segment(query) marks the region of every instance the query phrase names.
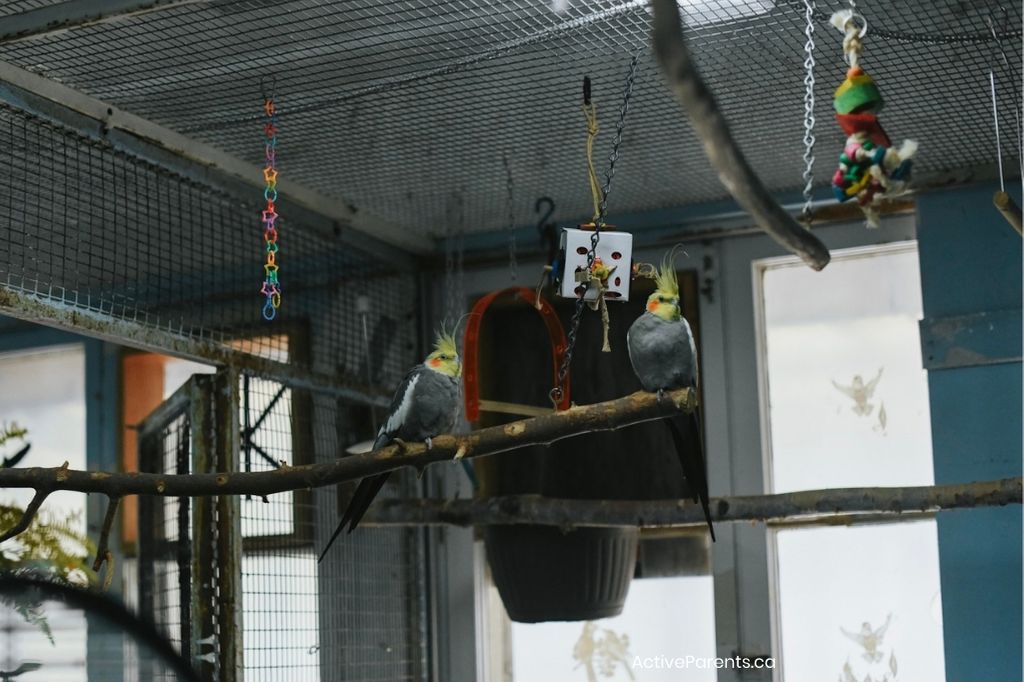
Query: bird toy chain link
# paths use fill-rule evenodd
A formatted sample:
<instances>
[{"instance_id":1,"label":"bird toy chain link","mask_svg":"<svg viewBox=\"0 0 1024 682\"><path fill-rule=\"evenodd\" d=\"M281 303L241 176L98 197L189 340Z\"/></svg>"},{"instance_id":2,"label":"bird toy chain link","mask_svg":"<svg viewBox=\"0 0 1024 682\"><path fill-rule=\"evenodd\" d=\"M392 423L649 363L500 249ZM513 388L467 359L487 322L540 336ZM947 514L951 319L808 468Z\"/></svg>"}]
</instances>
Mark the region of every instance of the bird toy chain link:
<instances>
[{"instance_id":1,"label":"bird toy chain link","mask_svg":"<svg viewBox=\"0 0 1024 682\"><path fill-rule=\"evenodd\" d=\"M803 191L804 204L801 214L802 218L808 227L810 227L813 198L813 184L814 180L813 169L815 160L814 153L815 137L814 133L815 119L815 79L814 74L815 60L814 56L815 44L813 35L815 28L814 20L815 6L814 0L804 0L806 25L805 34L807 38L805 46L806 57L804 63L806 73L804 81L805 87L804 105L805 109L804 128L804 136L803 140L805 148L803 158L805 166L802 177L805 183Z\"/></svg>"},{"instance_id":2,"label":"bird toy chain link","mask_svg":"<svg viewBox=\"0 0 1024 682\"><path fill-rule=\"evenodd\" d=\"M262 311L263 318L270 322L275 318L281 302L281 290L278 277L279 267L277 263L278 245L278 231L275 223L278 217L275 204L278 196L277 187L278 172L276 166L277 116L272 94L264 94L265 166L263 170L264 179L266 184L263 195L267 205L262 212L263 235L265 248L264 280L261 290L266 299Z\"/></svg>"},{"instance_id":3,"label":"bird toy chain link","mask_svg":"<svg viewBox=\"0 0 1024 682\"><path fill-rule=\"evenodd\" d=\"M587 273L592 271L596 257L596 253L607 210L607 204L615 172L627 114L637 72L640 53L639 49L632 54L623 94L615 133L613 140L604 182L597 205L598 209L594 219L594 230L591 236L591 245L587 255ZM588 279L582 282L582 289L576 301L567 336L567 345L559 370L556 384L548 394L556 408L561 402L564 394L562 388L570 368L577 337L578 330L590 284ZM588 129L597 127L591 125L591 114L593 110L590 100L590 86L589 79L584 80L584 110L587 115Z\"/></svg>"}]
</instances>

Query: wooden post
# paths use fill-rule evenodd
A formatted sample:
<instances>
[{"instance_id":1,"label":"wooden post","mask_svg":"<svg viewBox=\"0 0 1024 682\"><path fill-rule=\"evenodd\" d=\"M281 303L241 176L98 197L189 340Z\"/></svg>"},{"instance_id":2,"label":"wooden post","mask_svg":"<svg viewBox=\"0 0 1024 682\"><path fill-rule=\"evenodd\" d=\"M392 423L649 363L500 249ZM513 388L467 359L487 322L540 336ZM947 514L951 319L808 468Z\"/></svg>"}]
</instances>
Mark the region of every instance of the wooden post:
<instances>
[{"instance_id":1,"label":"wooden post","mask_svg":"<svg viewBox=\"0 0 1024 682\"><path fill-rule=\"evenodd\" d=\"M239 682L243 681L242 596L242 546L240 498L235 495L217 495L216 500L216 547L218 571L218 591L217 596L219 627L218 635L220 663L218 681L223 682ZM213 420L210 433L217 473L230 473L238 471L240 443L239 404L239 373L232 369L222 369L212 378L212 390L206 394L211 403Z\"/></svg>"}]
</instances>

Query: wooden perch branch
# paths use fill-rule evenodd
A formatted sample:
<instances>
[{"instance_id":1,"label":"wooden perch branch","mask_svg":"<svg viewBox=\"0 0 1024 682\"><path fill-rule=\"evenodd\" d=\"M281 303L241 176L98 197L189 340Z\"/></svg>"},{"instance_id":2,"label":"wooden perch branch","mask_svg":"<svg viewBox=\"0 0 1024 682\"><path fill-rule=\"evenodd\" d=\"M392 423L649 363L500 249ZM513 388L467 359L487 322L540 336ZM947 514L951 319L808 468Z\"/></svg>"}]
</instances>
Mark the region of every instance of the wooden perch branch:
<instances>
[{"instance_id":1,"label":"wooden perch branch","mask_svg":"<svg viewBox=\"0 0 1024 682\"><path fill-rule=\"evenodd\" d=\"M626 526L637 527L706 527L701 507L687 500L623 501L553 499L531 494L471 500L387 500L370 506L361 526L425 525L546 525L566 528ZM805 522L838 519L847 522L860 519L877 520L881 517L924 514L953 509L1022 504L1022 477L1008 479L962 484L915 487L826 489L767 495L712 498L710 506L713 521L719 523L766 521Z\"/></svg>"},{"instance_id":2,"label":"wooden perch branch","mask_svg":"<svg viewBox=\"0 0 1024 682\"><path fill-rule=\"evenodd\" d=\"M667 392L661 401L652 393L639 392L614 400L484 429L462 435L442 435L434 439L430 451L422 443L409 443L405 448L395 445L326 463L279 468L272 471L174 475L151 473L118 473L79 471L63 468L21 468L0 470L0 488L33 488L39 491L67 490L104 494L112 498L133 494L168 496L248 495L261 496L288 491L326 486L408 466L422 468L431 463L453 459L458 453L467 458L496 454L530 446L545 445L583 433L613 430L690 411L696 406L695 395L688 389Z\"/></svg>"},{"instance_id":3,"label":"wooden perch branch","mask_svg":"<svg viewBox=\"0 0 1024 682\"><path fill-rule=\"evenodd\" d=\"M677 0L653 0L654 18L653 38L654 50L672 90L688 115L710 161L729 192L767 234L792 253L798 255L814 270L822 270L830 260L829 251L815 236L801 226L775 201L751 167L736 144L710 90L701 78L687 46L683 33Z\"/></svg>"}]
</instances>

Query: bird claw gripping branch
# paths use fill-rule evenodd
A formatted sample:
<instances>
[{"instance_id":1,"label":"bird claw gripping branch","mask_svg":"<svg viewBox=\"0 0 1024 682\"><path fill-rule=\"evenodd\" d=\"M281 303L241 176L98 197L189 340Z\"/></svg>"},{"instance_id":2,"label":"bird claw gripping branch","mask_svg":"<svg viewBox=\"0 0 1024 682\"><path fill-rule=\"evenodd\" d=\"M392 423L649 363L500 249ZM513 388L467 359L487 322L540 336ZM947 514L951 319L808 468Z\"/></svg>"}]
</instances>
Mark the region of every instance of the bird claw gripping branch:
<instances>
[{"instance_id":1,"label":"bird claw gripping branch","mask_svg":"<svg viewBox=\"0 0 1024 682\"><path fill-rule=\"evenodd\" d=\"M279 267L277 263L278 245L278 231L275 223L278 217L275 204L278 196L277 187L278 172L276 166L277 117L275 105L272 96L264 95L264 105L265 165L263 172L265 182L264 197L266 205L262 213L263 235L265 248L264 279L260 292L266 298L262 311L263 318L269 321L275 318L281 302L281 290L278 277Z\"/></svg>"}]
</instances>

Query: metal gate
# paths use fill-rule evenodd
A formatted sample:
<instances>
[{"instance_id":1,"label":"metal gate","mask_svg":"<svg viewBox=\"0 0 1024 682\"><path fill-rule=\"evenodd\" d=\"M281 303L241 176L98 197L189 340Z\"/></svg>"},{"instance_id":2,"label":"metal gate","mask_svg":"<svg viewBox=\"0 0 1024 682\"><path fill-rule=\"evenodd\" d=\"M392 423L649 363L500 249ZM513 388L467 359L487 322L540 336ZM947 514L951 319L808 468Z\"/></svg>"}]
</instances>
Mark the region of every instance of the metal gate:
<instances>
[{"instance_id":1,"label":"metal gate","mask_svg":"<svg viewBox=\"0 0 1024 682\"><path fill-rule=\"evenodd\" d=\"M203 679L260 681L409 680L427 680L429 645L423 535L418 529L365 528L336 544L322 565L315 558L337 521L339 498L335 488L279 493L268 498L237 496L190 498L141 497L139 501L139 606L199 668ZM139 425L139 463L142 471L171 474L267 470L281 466L302 464L340 455L355 437L366 408L340 399L227 369L212 375L195 375ZM384 495L417 495L418 479L400 472ZM127 665L141 680L162 679L148 661L134 660Z\"/></svg>"},{"instance_id":2,"label":"metal gate","mask_svg":"<svg viewBox=\"0 0 1024 682\"><path fill-rule=\"evenodd\" d=\"M237 497L231 496L180 498L142 496L139 501L139 608L142 613L151 614L155 621L195 665L205 680L241 680L241 536ZM195 375L139 426L140 471L174 474L229 472L237 469L238 437L238 380L235 372L223 371L215 375ZM159 674L140 659L139 679L159 679Z\"/></svg>"}]
</instances>

